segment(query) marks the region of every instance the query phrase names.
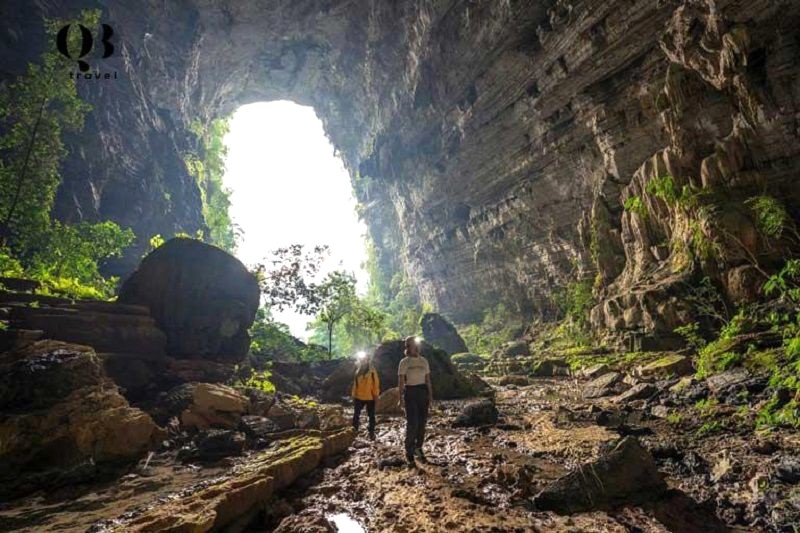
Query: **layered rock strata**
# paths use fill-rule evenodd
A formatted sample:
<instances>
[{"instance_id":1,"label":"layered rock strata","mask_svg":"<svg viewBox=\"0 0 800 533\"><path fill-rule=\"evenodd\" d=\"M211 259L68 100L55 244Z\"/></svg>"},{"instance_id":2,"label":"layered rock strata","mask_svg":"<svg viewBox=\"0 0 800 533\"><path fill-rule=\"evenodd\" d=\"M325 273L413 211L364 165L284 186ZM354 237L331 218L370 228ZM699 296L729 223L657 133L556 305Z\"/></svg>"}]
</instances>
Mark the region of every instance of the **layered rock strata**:
<instances>
[{"instance_id":1,"label":"layered rock strata","mask_svg":"<svg viewBox=\"0 0 800 533\"><path fill-rule=\"evenodd\" d=\"M72 139L56 213L65 220L109 218L136 229L142 249L150 235L182 229L191 233L202 226L200 191L180 159L196 142L188 126L227 114L244 103L285 98L314 107L350 173L383 271L405 273L426 302L458 321L477 319L486 308L503 301L522 314L554 315L552 288L580 281L595 285L599 302L592 319L595 326L645 337L668 337L674 327L692 318L684 296L699 278L709 276L729 300L746 301L757 297L763 269L768 274L792 248L786 238L766 239L754 232L753 213L743 201L763 192L780 200L794 219L800 202L794 177L800 166L800 136L795 125L800 87L795 30L800 20L800 5L789 1L684 0L671 2L568 0L488 2L414 2L302 0L183 2L103 2L103 19L116 27L116 52L110 59L93 61L98 69L120 73L112 83L82 82L81 93L95 108L83 133ZM35 57L40 18L75 13L71 2L9 2L2 7L7 30L0 35L4 48L28 52L4 56L0 70L5 80ZM679 194L685 186L706 194L688 209L665 198L653 184L668 174ZM117 271L132 270L131 257Z\"/></svg>"}]
</instances>

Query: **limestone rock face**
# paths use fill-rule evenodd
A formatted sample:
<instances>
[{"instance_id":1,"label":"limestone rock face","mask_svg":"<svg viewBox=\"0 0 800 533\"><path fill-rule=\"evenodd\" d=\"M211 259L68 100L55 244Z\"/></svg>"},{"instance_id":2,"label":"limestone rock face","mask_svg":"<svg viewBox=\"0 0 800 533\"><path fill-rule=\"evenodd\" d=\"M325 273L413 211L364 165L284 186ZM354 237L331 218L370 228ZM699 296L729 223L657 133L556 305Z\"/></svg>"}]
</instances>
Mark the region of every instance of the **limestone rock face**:
<instances>
[{"instance_id":1,"label":"limestone rock face","mask_svg":"<svg viewBox=\"0 0 800 533\"><path fill-rule=\"evenodd\" d=\"M761 190L778 199L797 217L800 132L796 126L800 64L794 38L800 18L798 2L712 0L545 2L429 2L356 0L352 2L223 0L173 2L110 0L103 2L103 20L114 24L116 53L95 66L120 74L112 83L81 83L80 92L94 108L83 132L70 138L55 213L64 220L109 218L136 230L140 244L112 272L129 272L151 235L203 229L200 191L180 155L197 144L189 125L227 114L244 103L287 98L314 107L350 173L383 271L406 274L424 299L455 320L478 319L486 308L502 301L521 313L549 316L555 308L549 292L577 279L597 280L598 303L592 314L593 326L645 337L665 336L692 318L685 296L698 280L709 275L733 301L756 298L762 277L745 266L753 255L772 270L787 253L787 241L761 237L746 199ZM7 80L36 58L42 18L64 16L72 6L65 0L38 2L9 0L0 8L7 30L0 34L1 49L20 51L0 59L0 75ZM683 189L706 193L689 202L680 200Z\"/></svg>"},{"instance_id":2,"label":"limestone rock face","mask_svg":"<svg viewBox=\"0 0 800 533\"><path fill-rule=\"evenodd\" d=\"M176 238L167 242L146 256L137 270L124 282L119 295L120 302L147 306L158 324L167 336L167 354L181 358L199 358L234 362L242 359L249 348L248 328L252 325L259 302L259 288L255 277L234 257L217 248L192 239Z\"/></svg>"},{"instance_id":3,"label":"limestone rock face","mask_svg":"<svg viewBox=\"0 0 800 533\"><path fill-rule=\"evenodd\" d=\"M101 362L90 347L46 340L37 342L22 351L4 353L0 358L0 391L0 495L11 496L38 488L87 479L94 475L98 466L119 464L138 459L162 432L148 415L138 409L131 408L112 382L104 375Z\"/></svg>"},{"instance_id":4,"label":"limestone rock face","mask_svg":"<svg viewBox=\"0 0 800 533\"><path fill-rule=\"evenodd\" d=\"M424 313L420 320L423 336L427 342L451 355L453 354L467 352L467 347L464 341L458 333L455 327L442 316L437 313Z\"/></svg>"}]
</instances>

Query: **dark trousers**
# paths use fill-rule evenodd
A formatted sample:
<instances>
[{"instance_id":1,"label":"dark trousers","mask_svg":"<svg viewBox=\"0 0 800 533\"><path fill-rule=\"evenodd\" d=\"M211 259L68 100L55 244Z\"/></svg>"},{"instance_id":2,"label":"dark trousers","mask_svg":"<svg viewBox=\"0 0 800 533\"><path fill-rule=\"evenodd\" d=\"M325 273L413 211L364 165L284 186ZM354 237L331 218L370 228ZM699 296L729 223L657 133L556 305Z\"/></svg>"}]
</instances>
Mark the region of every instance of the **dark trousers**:
<instances>
[{"instance_id":1,"label":"dark trousers","mask_svg":"<svg viewBox=\"0 0 800 533\"><path fill-rule=\"evenodd\" d=\"M354 399L354 405L353 426L356 432L359 430L360 418L363 407L367 407L369 434L374 434L376 422L375 417L375 400L370 400L366 401L364 400Z\"/></svg>"},{"instance_id":2,"label":"dark trousers","mask_svg":"<svg viewBox=\"0 0 800 533\"><path fill-rule=\"evenodd\" d=\"M428 414L429 394L427 385L417 385L415 386L406 386L404 393L404 403L407 421L406 425L405 444L406 453L408 457L413 456L414 451L421 448L424 440L426 426Z\"/></svg>"}]
</instances>

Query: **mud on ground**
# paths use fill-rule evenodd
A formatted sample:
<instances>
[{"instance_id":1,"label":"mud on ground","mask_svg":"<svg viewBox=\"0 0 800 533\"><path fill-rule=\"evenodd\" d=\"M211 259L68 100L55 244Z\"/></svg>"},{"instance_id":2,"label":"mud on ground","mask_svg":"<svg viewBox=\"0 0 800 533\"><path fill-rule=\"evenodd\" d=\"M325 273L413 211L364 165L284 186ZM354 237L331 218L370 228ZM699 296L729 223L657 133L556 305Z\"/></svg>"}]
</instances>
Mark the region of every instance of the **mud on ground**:
<instances>
[{"instance_id":1,"label":"mud on ground","mask_svg":"<svg viewBox=\"0 0 800 533\"><path fill-rule=\"evenodd\" d=\"M609 512L592 512L564 516L536 510L531 500L544 486L578 466L592 460L619 439L621 433L597 425L594 417L599 408L580 399L578 384L570 379L541 379L526 387L499 388L494 395L501 418L496 426L455 430L449 426L465 401L435 402L425 447L429 463L412 470L403 465L402 440L404 421L400 418L379 418L376 443L368 441L362 431L349 456L308 478L286 492L263 523L253 525L251 531L337 531L327 524L338 523L338 530L379 532L488 531L594 531L598 532L659 531L728 531L716 518L712 508L703 507L679 490L684 485L679 478L667 479L672 489L667 498L645 507L631 507Z\"/></svg>"}]
</instances>

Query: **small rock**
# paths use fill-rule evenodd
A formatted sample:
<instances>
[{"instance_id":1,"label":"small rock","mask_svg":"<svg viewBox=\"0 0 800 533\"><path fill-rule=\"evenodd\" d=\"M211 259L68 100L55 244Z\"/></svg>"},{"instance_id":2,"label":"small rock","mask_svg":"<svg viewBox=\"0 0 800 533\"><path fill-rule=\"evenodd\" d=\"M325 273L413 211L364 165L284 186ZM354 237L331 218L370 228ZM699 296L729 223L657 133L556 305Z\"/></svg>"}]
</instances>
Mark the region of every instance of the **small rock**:
<instances>
[{"instance_id":1,"label":"small rock","mask_svg":"<svg viewBox=\"0 0 800 533\"><path fill-rule=\"evenodd\" d=\"M473 427L491 425L496 423L499 415L494 403L490 400L484 400L479 402L468 404L457 417L451 427Z\"/></svg>"},{"instance_id":2,"label":"small rock","mask_svg":"<svg viewBox=\"0 0 800 533\"><path fill-rule=\"evenodd\" d=\"M316 410L310 409L301 412L297 420L297 424L298 428L303 429L320 429L321 423L320 418Z\"/></svg>"},{"instance_id":3,"label":"small rock","mask_svg":"<svg viewBox=\"0 0 800 533\"><path fill-rule=\"evenodd\" d=\"M715 482L719 482L725 480L733 470L733 463L729 453L724 453L722 456L712 468L712 480Z\"/></svg>"},{"instance_id":4,"label":"small rock","mask_svg":"<svg viewBox=\"0 0 800 533\"><path fill-rule=\"evenodd\" d=\"M723 394L729 389L745 384L752 376L745 368L733 368L707 378L706 383L708 387L714 394L719 395Z\"/></svg>"},{"instance_id":5,"label":"small rock","mask_svg":"<svg viewBox=\"0 0 800 533\"><path fill-rule=\"evenodd\" d=\"M528 377L521 375L508 375L501 377L498 383L501 386L515 385L518 386L526 386L530 384L530 381Z\"/></svg>"},{"instance_id":6,"label":"small rock","mask_svg":"<svg viewBox=\"0 0 800 533\"><path fill-rule=\"evenodd\" d=\"M694 383L696 381L690 376L685 376L680 378L677 382L669 388L670 392L677 393L682 392Z\"/></svg>"},{"instance_id":7,"label":"small rock","mask_svg":"<svg viewBox=\"0 0 800 533\"><path fill-rule=\"evenodd\" d=\"M241 417L247 410L249 403L248 399L233 388L224 385L208 383L197 383L192 392L192 404L181 413L181 425L200 429L215 428L233 429L237 426Z\"/></svg>"},{"instance_id":8,"label":"small rock","mask_svg":"<svg viewBox=\"0 0 800 533\"><path fill-rule=\"evenodd\" d=\"M763 455L770 455L776 452L779 448L775 441L770 439L762 438L764 439L758 439L751 443L750 448L752 452Z\"/></svg>"},{"instance_id":9,"label":"small rock","mask_svg":"<svg viewBox=\"0 0 800 533\"><path fill-rule=\"evenodd\" d=\"M503 349L503 353L506 357L529 356L530 352L529 347L527 342L521 340L517 341L512 341L504 345Z\"/></svg>"},{"instance_id":10,"label":"small rock","mask_svg":"<svg viewBox=\"0 0 800 533\"><path fill-rule=\"evenodd\" d=\"M395 455L391 456L380 459L378 466L380 469L391 468L397 468L405 466L406 462L402 457Z\"/></svg>"},{"instance_id":11,"label":"small rock","mask_svg":"<svg viewBox=\"0 0 800 533\"><path fill-rule=\"evenodd\" d=\"M670 412L669 407L662 405L656 405L651 410L651 414L655 417L665 419L669 416Z\"/></svg>"},{"instance_id":12,"label":"small rock","mask_svg":"<svg viewBox=\"0 0 800 533\"><path fill-rule=\"evenodd\" d=\"M266 417L268 418L278 425L281 431L293 429L297 426L297 415L292 409L285 405L276 403L269 410Z\"/></svg>"},{"instance_id":13,"label":"small rock","mask_svg":"<svg viewBox=\"0 0 800 533\"><path fill-rule=\"evenodd\" d=\"M246 434L248 438L253 439L263 438L272 433L279 432L281 429L279 425L272 420L262 416L254 415L244 415L239 424L238 429Z\"/></svg>"},{"instance_id":14,"label":"small rock","mask_svg":"<svg viewBox=\"0 0 800 533\"><path fill-rule=\"evenodd\" d=\"M399 390L396 386L383 392L379 397L376 403L376 413L386 415L399 415L403 412L399 403L400 397Z\"/></svg>"},{"instance_id":15,"label":"small rock","mask_svg":"<svg viewBox=\"0 0 800 533\"><path fill-rule=\"evenodd\" d=\"M583 394L585 398L597 398L609 395L614 392L614 386L620 382L622 378L621 374L617 372L609 372L593 380L585 385Z\"/></svg>"},{"instance_id":16,"label":"small rock","mask_svg":"<svg viewBox=\"0 0 800 533\"><path fill-rule=\"evenodd\" d=\"M200 433L195 442L196 449L184 458L186 460L209 461L214 461L226 457L234 455L241 455L244 449L245 443L245 437L243 433L236 431L213 429Z\"/></svg>"},{"instance_id":17,"label":"small rock","mask_svg":"<svg viewBox=\"0 0 800 533\"><path fill-rule=\"evenodd\" d=\"M605 364L601 363L582 369L580 373L581 376L588 379L593 379L609 372L609 367Z\"/></svg>"},{"instance_id":18,"label":"small rock","mask_svg":"<svg viewBox=\"0 0 800 533\"><path fill-rule=\"evenodd\" d=\"M657 377L661 378L669 376L682 376L694 373L694 369L691 360L687 357L676 354L671 354L652 362L637 369L637 374L642 377Z\"/></svg>"},{"instance_id":19,"label":"small rock","mask_svg":"<svg viewBox=\"0 0 800 533\"><path fill-rule=\"evenodd\" d=\"M797 484L800 480L800 458L796 457L785 457L776 464L776 477L782 481L789 484Z\"/></svg>"},{"instance_id":20,"label":"small rock","mask_svg":"<svg viewBox=\"0 0 800 533\"><path fill-rule=\"evenodd\" d=\"M625 403L637 400L647 400L657 393L657 389L653 384L647 383L639 383L620 395L614 398L614 401L618 403Z\"/></svg>"},{"instance_id":21,"label":"small rock","mask_svg":"<svg viewBox=\"0 0 800 533\"><path fill-rule=\"evenodd\" d=\"M533 367L533 375L542 377L559 376L570 376L570 366L562 359L546 359L541 361L536 362Z\"/></svg>"}]
</instances>

